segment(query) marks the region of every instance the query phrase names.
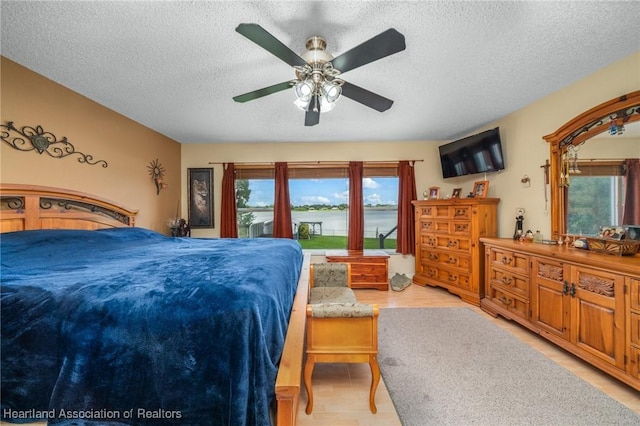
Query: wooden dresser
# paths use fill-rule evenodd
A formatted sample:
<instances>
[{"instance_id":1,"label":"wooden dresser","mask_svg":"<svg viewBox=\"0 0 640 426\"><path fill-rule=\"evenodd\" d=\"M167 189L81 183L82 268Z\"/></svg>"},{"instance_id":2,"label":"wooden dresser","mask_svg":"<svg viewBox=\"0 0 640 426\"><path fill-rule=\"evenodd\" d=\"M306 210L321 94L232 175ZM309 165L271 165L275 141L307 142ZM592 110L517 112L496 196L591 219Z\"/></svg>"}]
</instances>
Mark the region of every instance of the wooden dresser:
<instances>
[{"instance_id":1,"label":"wooden dresser","mask_svg":"<svg viewBox=\"0 0 640 426\"><path fill-rule=\"evenodd\" d=\"M507 239L481 238L485 246L486 270L486 296L481 303L482 309L495 316L500 315L519 323L598 368L640 391L640 256L617 256L591 252L564 246L520 242Z\"/></svg>"},{"instance_id":2,"label":"wooden dresser","mask_svg":"<svg viewBox=\"0 0 640 426\"><path fill-rule=\"evenodd\" d=\"M415 271L413 282L417 284L443 287L470 303L480 306L480 301L484 294L484 257L480 245L479 237L495 237L497 233L497 206L500 199L492 198L467 198L463 199L414 201L416 239Z\"/></svg>"},{"instance_id":3,"label":"wooden dresser","mask_svg":"<svg viewBox=\"0 0 640 426\"><path fill-rule=\"evenodd\" d=\"M339 262L351 264L351 279L352 288L356 289L361 288L370 288L387 291L389 287L388 264L389 254L383 251L375 250L354 251L352 250L326 250L325 255L328 262Z\"/></svg>"}]
</instances>

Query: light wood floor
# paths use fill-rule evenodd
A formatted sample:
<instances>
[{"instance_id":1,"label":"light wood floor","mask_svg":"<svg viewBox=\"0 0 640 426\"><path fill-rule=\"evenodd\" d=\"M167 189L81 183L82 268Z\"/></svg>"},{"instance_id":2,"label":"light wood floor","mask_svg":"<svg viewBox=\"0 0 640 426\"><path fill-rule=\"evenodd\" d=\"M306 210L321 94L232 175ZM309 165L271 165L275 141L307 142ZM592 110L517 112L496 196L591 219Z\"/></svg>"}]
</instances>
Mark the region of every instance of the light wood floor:
<instances>
[{"instance_id":1,"label":"light wood floor","mask_svg":"<svg viewBox=\"0 0 640 426\"><path fill-rule=\"evenodd\" d=\"M316 364L313 376L314 408L311 416L304 413L307 401L306 392L302 391L297 425L302 426L392 426L401 425L382 379L376 394L377 415L369 411L368 399L371 376L368 364ZM423 307L452 307L459 306L470 307L557 363L636 412L640 414L640 393L594 368L577 358L522 327L501 317L493 318L479 308L461 301L457 296L452 295L442 288L423 287L413 284L402 292L370 290L355 290L359 303L376 303L382 308Z\"/></svg>"}]
</instances>

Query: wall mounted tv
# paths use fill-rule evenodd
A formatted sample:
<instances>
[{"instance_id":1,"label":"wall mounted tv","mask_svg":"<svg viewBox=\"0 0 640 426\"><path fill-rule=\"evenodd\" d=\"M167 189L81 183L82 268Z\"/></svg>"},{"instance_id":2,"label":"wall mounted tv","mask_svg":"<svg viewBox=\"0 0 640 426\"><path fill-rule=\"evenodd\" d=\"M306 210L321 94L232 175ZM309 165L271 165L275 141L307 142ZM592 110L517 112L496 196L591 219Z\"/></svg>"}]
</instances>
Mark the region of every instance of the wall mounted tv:
<instances>
[{"instance_id":1,"label":"wall mounted tv","mask_svg":"<svg viewBox=\"0 0 640 426\"><path fill-rule=\"evenodd\" d=\"M439 150L442 168L443 178L447 178L480 173L495 172L505 169L499 132L499 128L495 128L439 146Z\"/></svg>"}]
</instances>

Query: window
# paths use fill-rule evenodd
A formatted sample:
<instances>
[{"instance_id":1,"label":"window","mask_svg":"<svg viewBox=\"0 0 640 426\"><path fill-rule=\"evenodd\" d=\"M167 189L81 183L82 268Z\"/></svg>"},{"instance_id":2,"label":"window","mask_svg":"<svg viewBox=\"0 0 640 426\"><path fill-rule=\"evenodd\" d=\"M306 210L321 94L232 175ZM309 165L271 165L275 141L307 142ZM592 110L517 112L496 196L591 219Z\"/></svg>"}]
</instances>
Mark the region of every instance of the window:
<instances>
[{"instance_id":1,"label":"window","mask_svg":"<svg viewBox=\"0 0 640 426\"><path fill-rule=\"evenodd\" d=\"M624 206L625 182L623 174L622 164L618 162L612 163L582 163L578 162L579 174L571 174L568 195L569 202L567 212L568 233L576 235L597 235L601 226L621 225Z\"/></svg>"},{"instance_id":2,"label":"window","mask_svg":"<svg viewBox=\"0 0 640 426\"><path fill-rule=\"evenodd\" d=\"M312 166L289 164L289 185L293 231L304 249L345 249L347 245L349 201L348 192L348 164L328 164L319 163ZM395 164L365 165L363 183L365 242L365 249L396 249L396 239L398 188L397 166ZM273 168L255 168L236 166L236 198L238 213L238 237L254 237L270 236L272 229L274 197L274 177Z\"/></svg>"}]
</instances>

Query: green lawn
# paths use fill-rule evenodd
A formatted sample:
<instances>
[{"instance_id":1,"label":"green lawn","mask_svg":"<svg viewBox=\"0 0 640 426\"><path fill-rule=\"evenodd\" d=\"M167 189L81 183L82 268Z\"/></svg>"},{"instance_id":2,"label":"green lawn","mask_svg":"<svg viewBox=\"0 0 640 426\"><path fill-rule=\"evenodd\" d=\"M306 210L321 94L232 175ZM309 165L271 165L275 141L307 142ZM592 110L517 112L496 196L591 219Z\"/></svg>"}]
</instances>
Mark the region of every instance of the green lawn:
<instances>
[{"instance_id":1,"label":"green lawn","mask_svg":"<svg viewBox=\"0 0 640 426\"><path fill-rule=\"evenodd\" d=\"M346 249L347 245L347 236L328 236L312 235L310 239L302 239L298 240L303 249ZM378 238L365 238L364 245L364 249L379 249ZM385 239L384 249L396 249L396 239Z\"/></svg>"},{"instance_id":2,"label":"green lawn","mask_svg":"<svg viewBox=\"0 0 640 426\"><path fill-rule=\"evenodd\" d=\"M347 236L333 236L311 235L311 239L299 239L298 241L303 249L346 249L347 245ZM364 249L379 249L378 238L365 238L364 243ZM396 249L396 239L385 239L384 249ZM247 238L247 228L239 228L239 238Z\"/></svg>"}]
</instances>

